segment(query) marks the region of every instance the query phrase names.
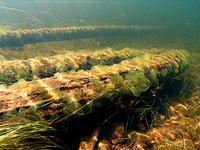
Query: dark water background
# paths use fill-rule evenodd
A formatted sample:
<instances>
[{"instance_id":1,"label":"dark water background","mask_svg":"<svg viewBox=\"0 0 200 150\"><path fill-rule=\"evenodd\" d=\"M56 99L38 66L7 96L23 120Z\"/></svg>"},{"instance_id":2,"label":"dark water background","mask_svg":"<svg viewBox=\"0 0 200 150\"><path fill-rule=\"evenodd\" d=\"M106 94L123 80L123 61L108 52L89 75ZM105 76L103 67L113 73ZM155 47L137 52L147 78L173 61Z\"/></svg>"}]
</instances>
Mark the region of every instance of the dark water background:
<instances>
[{"instance_id":1,"label":"dark water background","mask_svg":"<svg viewBox=\"0 0 200 150\"><path fill-rule=\"evenodd\" d=\"M129 46L145 48L158 47L181 48L198 51L200 48L200 0L0 0L0 26L8 26L8 28L17 29L31 28L52 27L75 26L98 25L143 25L164 27L158 32L152 32L147 34L143 33L135 39L135 44L139 40L141 44L129 45L126 38L120 39Z\"/></svg>"}]
</instances>

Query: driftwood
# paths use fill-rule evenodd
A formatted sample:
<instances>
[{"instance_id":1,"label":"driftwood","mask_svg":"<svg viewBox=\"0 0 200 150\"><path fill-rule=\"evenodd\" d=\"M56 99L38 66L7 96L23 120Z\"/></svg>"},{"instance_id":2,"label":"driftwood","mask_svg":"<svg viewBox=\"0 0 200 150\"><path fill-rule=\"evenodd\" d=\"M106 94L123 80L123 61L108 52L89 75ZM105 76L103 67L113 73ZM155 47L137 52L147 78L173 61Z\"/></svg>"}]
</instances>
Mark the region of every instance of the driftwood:
<instances>
[{"instance_id":1,"label":"driftwood","mask_svg":"<svg viewBox=\"0 0 200 150\"><path fill-rule=\"evenodd\" d=\"M48 57L33 58L26 60L0 61L0 84L8 84L6 85L12 84L16 82L21 79L27 80L29 81L36 77L42 78L49 77L53 76L55 73L60 72L66 72L72 70L76 70L81 69L88 70L92 68L90 67L97 65L97 64L106 65L110 65L121 62L122 60L134 58L134 57L148 53L159 53L163 51L163 50L156 49L142 50L136 50L128 48L122 49L124 50L120 50L116 51L109 48L108 49L96 51L92 51L79 53L68 53L63 55L59 55Z\"/></svg>"},{"instance_id":2,"label":"driftwood","mask_svg":"<svg viewBox=\"0 0 200 150\"><path fill-rule=\"evenodd\" d=\"M78 72L72 71L68 73L59 73L54 75L54 77L41 79L37 79L31 82L21 81L11 86L1 87L0 92L0 113L18 109L17 110L22 113L23 107L34 107L42 111L44 115L59 116L56 114L60 113L64 114L66 118L74 114L84 115L91 113L94 107L95 106L101 107L102 99L113 100L120 95L123 95L139 97L141 93L147 91L151 87L159 86L162 82L167 81L181 72L187 65L187 55L185 51L171 50L173 51L168 51L158 54L149 54L129 60L122 61L121 63L110 66L95 66L90 70L86 71L80 70Z\"/></svg>"},{"instance_id":3,"label":"driftwood","mask_svg":"<svg viewBox=\"0 0 200 150\"><path fill-rule=\"evenodd\" d=\"M76 39L94 37L98 36L117 35L129 35L133 32L135 32L139 30L148 30L157 29L160 27L150 26L75 26L75 27L55 28L43 28L39 29L23 30L16 30L0 31L0 47L21 46L25 44L49 41L50 41L71 40Z\"/></svg>"}]
</instances>

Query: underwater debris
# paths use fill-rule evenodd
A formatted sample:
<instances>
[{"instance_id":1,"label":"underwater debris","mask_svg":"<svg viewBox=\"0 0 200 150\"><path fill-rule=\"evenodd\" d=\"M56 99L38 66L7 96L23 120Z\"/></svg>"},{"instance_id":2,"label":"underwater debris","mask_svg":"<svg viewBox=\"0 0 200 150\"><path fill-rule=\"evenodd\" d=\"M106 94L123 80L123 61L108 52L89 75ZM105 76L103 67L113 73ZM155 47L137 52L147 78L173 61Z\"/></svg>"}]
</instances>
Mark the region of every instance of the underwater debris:
<instances>
[{"instance_id":1,"label":"underwater debris","mask_svg":"<svg viewBox=\"0 0 200 150\"><path fill-rule=\"evenodd\" d=\"M200 119L199 115L200 109L199 111L200 102L199 104L200 96L199 98L200 89L198 86L195 91L190 98L187 98L185 104L183 104L179 103L174 106L171 106L168 113L168 119L158 127L148 131L147 135L152 144L154 149L160 149L164 150L171 149L186 149L191 150L198 149L200 148L199 143L200 136L199 123Z\"/></svg>"},{"instance_id":2,"label":"underwater debris","mask_svg":"<svg viewBox=\"0 0 200 150\"><path fill-rule=\"evenodd\" d=\"M56 74L54 77L35 80L31 82L24 81L21 88L20 84L0 88L0 102L1 108L0 112L4 112L23 107L36 106L40 112L41 111L45 118L49 118L51 120L59 119L60 120L64 120L73 115L86 115L92 112L94 106L97 107L101 107L103 102L96 100L106 99L110 101L121 95L133 96L137 97L149 87L157 87L156 83L162 84L162 82L166 81L180 73L187 65L187 54L185 51L174 50L170 51L166 51L159 54L151 54L137 57L133 59L122 61L121 63L108 66L96 66L89 70L85 71L81 70L76 72L72 71L68 73ZM142 87L140 84L128 84L131 82L136 80L136 83L142 83ZM142 77L131 73L134 72L142 74ZM60 105L57 107L51 106L55 103ZM152 69L155 73L154 76L150 73ZM162 74L163 70L165 70L166 74Z\"/></svg>"},{"instance_id":3,"label":"underwater debris","mask_svg":"<svg viewBox=\"0 0 200 150\"><path fill-rule=\"evenodd\" d=\"M101 128L96 128L98 129L95 129L91 137L86 140L82 140L82 141L79 146L79 150L93 150L95 147L96 142L98 141L98 137L100 129Z\"/></svg>"},{"instance_id":4,"label":"underwater debris","mask_svg":"<svg viewBox=\"0 0 200 150\"><path fill-rule=\"evenodd\" d=\"M26 30L14 30L16 31L10 30L4 30L0 31L0 47L19 46L30 43L35 43L39 42L52 41L69 40L76 39L92 37L103 35L113 35L117 34L121 35L126 34L130 34L130 32L141 30L147 30L158 29L161 27L155 26L71 26L73 27L57 28L45 28Z\"/></svg>"},{"instance_id":5,"label":"underwater debris","mask_svg":"<svg viewBox=\"0 0 200 150\"><path fill-rule=\"evenodd\" d=\"M130 59L137 56L150 53L154 54L161 52L165 50L156 49L142 50L138 50L127 48L117 51L110 48L105 49L107 50L101 50L93 52L93 51L85 53L69 53L62 55L58 55L49 57L33 58L26 60L1 61L0 62L0 84L5 84L9 85L14 83L22 79L29 81L36 77L42 78L49 77L53 76L55 73L62 72L66 72L72 70L84 69L85 70L91 69L91 67L99 64L100 65L110 65L121 62L121 61L126 59Z\"/></svg>"},{"instance_id":6,"label":"underwater debris","mask_svg":"<svg viewBox=\"0 0 200 150\"><path fill-rule=\"evenodd\" d=\"M126 150L149 150L153 149L158 150L169 150L174 149L178 150L181 149L194 150L198 150L200 147L199 142L200 144L200 101L199 103L200 95L200 88L198 85L195 90L196 90L190 97L182 101L182 103L176 102L176 105L169 107L168 113L164 116L160 115L160 120L158 119L159 124L155 127L150 129L149 131L145 132L132 131L126 135L125 133L123 138L119 138L114 139L110 138L108 142L113 141L118 141L115 143L111 142L112 144L112 149L117 150L125 149Z\"/></svg>"}]
</instances>

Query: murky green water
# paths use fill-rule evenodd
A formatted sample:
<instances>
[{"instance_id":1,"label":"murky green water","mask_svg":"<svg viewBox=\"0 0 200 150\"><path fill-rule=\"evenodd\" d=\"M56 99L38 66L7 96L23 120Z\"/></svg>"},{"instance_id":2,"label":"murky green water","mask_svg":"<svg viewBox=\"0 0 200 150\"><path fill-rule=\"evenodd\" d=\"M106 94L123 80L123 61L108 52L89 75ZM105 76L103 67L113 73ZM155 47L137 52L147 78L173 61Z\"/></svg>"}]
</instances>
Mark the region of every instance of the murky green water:
<instances>
[{"instance_id":1,"label":"murky green water","mask_svg":"<svg viewBox=\"0 0 200 150\"><path fill-rule=\"evenodd\" d=\"M92 131L98 130L97 137L101 139L97 141L96 146L100 144L102 139L110 137L113 124L120 124L126 137L122 139L128 139L128 132L138 130L145 135L152 127L157 128L157 121L163 127L173 132L168 139L163 145L169 146L169 140L173 148L180 148L176 142L182 141L185 150L187 145L185 141L190 141L192 146L198 149L198 144L200 137L199 120L200 58L200 0L194 0L64 0L0 0L0 126L0 148L16 149L21 148L62 149L77 149L86 134L92 135ZM163 49L183 49L187 51L170 51L164 52ZM122 70L134 66L131 71ZM180 139L182 131L187 133ZM181 129L190 125L185 131ZM154 143L149 146L153 150ZM134 135L132 145L136 140ZM187 52L191 55L187 59ZM188 122L192 124L183 125ZM119 64L123 60L121 67ZM192 132L187 129L191 128ZM185 72L183 70L188 67ZM180 120L182 121L179 127Z\"/></svg>"},{"instance_id":2,"label":"murky green water","mask_svg":"<svg viewBox=\"0 0 200 150\"><path fill-rule=\"evenodd\" d=\"M120 0L76 0L72 1L68 0L58 0L56 1L48 0L0 0L0 22L1 30L12 29L26 29L50 27L82 26L95 25L140 25L157 26L162 28L162 30L145 33L141 31L141 34L129 36L128 38L119 36L117 39L118 43L121 42L123 48L125 43L126 47L139 47L143 48L148 47L159 47L182 48L190 50L198 50L200 48L199 44L200 38L200 17L199 12L200 2L197 0L177 0L173 1L163 0L153 0L149 1L143 0L128 0L124 1ZM108 46L112 46L113 42L116 42L114 35L111 39L107 39L112 43Z\"/></svg>"}]
</instances>

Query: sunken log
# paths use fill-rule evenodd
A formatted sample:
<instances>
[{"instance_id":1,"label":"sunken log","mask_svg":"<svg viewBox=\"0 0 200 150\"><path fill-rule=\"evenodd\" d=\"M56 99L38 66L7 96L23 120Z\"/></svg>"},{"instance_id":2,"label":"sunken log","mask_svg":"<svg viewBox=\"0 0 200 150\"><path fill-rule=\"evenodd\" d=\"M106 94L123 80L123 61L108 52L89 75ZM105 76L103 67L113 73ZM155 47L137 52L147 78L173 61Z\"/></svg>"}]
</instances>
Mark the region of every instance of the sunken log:
<instances>
[{"instance_id":1,"label":"sunken log","mask_svg":"<svg viewBox=\"0 0 200 150\"><path fill-rule=\"evenodd\" d=\"M159 27L155 26L72 26L74 27L54 28L47 28L24 30L14 30L0 31L0 47L2 47L23 46L25 44L35 43L39 42L56 41L67 40L71 40L85 38L95 37L99 36L118 35L129 35L134 32L142 30L146 30L159 29Z\"/></svg>"},{"instance_id":2,"label":"sunken log","mask_svg":"<svg viewBox=\"0 0 200 150\"><path fill-rule=\"evenodd\" d=\"M115 103L115 102L120 95L139 97L144 92L152 87L156 87L162 84L162 82L167 82L178 74L181 73L188 64L186 51L181 50L173 50L169 51L166 51L159 54L149 54L137 57L133 59L122 61L121 63L108 66L94 66L91 70L83 71L85 70L73 71L66 73L57 73L53 77L41 79L37 79L31 82L21 81L13 85L0 88L0 113L16 110L22 114L27 114L27 111L32 110L28 108L33 108L39 112L40 116L52 116L51 121L58 118L61 119L65 119L72 115L85 116L93 112L93 108L97 107L101 108L105 100Z\"/></svg>"},{"instance_id":3,"label":"sunken log","mask_svg":"<svg viewBox=\"0 0 200 150\"><path fill-rule=\"evenodd\" d=\"M156 49L142 50L138 50L127 48L120 50L117 51L110 48L108 48L104 50L94 51L75 53L68 53L61 55L57 55L49 57L32 58L27 60L20 60L4 61L0 61L0 84L4 84L9 85L14 83L21 79L23 79L27 81L29 81L33 80L33 78L37 77L41 78L50 77L54 75L55 73L60 72L66 72L71 70L75 70L82 69L87 70L91 69L92 66L100 64L101 65L110 65L121 62L122 60L134 58L134 57L148 53L159 53L163 51L163 50Z\"/></svg>"}]
</instances>

